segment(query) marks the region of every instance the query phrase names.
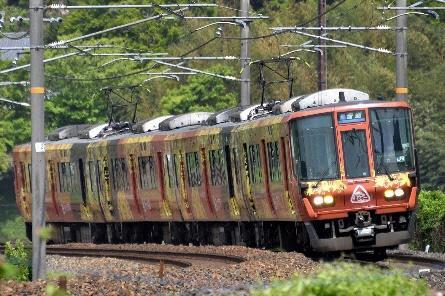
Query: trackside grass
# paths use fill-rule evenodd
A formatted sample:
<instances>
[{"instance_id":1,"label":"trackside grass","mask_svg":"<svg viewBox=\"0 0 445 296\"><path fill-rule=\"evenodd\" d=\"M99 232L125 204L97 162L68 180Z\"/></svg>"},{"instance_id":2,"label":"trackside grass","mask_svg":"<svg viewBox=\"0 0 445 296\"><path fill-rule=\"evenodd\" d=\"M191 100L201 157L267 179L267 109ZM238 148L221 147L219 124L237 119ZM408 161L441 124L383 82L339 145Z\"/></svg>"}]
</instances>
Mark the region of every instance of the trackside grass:
<instances>
[{"instance_id":1,"label":"trackside grass","mask_svg":"<svg viewBox=\"0 0 445 296\"><path fill-rule=\"evenodd\" d=\"M306 277L296 276L290 280L273 282L268 288L260 290L253 291L253 295L259 296L300 295L335 296L333 295L344 296L394 296L398 295L402 296L414 296L427 295L428 291L426 283L422 280L417 280L410 278L398 271L392 270L390 271L382 270L372 266L362 266L354 264L343 263L323 264L318 273Z\"/></svg>"},{"instance_id":2,"label":"trackside grass","mask_svg":"<svg viewBox=\"0 0 445 296\"><path fill-rule=\"evenodd\" d=\"M445 252L445 193L440 191L422 191L419 196L419 206L417 212L417 222L416 233L413 242L414 248L424 250L427 244L431 247L430 251L439 252Z\"/></svg>"}]
</instances>

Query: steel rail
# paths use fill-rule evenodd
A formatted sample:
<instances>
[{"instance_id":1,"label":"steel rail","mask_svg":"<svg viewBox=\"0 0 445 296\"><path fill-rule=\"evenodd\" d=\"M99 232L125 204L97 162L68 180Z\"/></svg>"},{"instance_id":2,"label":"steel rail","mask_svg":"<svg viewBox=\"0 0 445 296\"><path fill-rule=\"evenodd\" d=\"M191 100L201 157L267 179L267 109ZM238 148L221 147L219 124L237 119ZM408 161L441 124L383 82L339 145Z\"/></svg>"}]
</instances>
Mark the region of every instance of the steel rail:
<instances>
[{"instance_id":1,"label":"steel rail","mask_svg":"<svg viewBox=\"0 0 445 296\"><path fill-rule=\"evenodd\" d=\"M48 246L48 250L64 251L65 250L73 251L74 250L84 252L91 252L98 251L106 252L111 251L123 253L129 253L141 255L146 255L164 257L176 257L180 258L187 259L187 258L197 260L201 259L210 260L214 260L233 263L240 263L246 260L244 257L211 253L184 252L171 251L135 250L116 249L110 248L82 248L72 247L74 248Z\"/></svg>"},{"instance_id":2,"label":"steel rail","mask_svg":"<svg viewBox=\"0 0 445 296\"><path fill-rule=\"evenodd\" d=\"M158 263L162 260L166 264L174 265L182 268L190 267L193 263L193 261L203 261L220 262L230 264L235 264L243 262L246 260L244 257L211 253L183 252L162 251L142 250L131 250L107 248L88 248L70 247L48 246L47 249L47 253L51 255L56 255L72 257L105 257L129 260L138 261L143 261L153 263ZM4 252L5 247L4 243L0 243L0 253Z\"/></svg>"},{"instance_id":3,"label":"steel rail","mask_svg":"<svg viewBox=\"0 0 445 296\"><path fill-rule=\"evenodd\" d=\"M387 260L391 260L405 264L413 264L422 265L430 267L434 267L435 269L444 270L445 270L445 261L440 259L425 257L421 257L416 255L402 254L388 254L388 256Z\"/></svg>"}]
</instances>

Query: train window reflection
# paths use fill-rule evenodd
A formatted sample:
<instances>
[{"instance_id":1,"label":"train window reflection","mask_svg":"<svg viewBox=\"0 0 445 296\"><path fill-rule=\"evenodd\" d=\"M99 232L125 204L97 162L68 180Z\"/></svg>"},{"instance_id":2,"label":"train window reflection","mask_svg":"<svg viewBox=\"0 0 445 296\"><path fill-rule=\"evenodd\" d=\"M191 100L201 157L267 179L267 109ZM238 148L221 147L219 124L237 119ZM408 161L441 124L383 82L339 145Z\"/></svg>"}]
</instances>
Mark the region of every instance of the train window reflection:
<instances>
[{"instance_id":1,"label":"train window reflection","mask_svg":"<svg viewBox=\"0 0 445 296\"><path fill-rule=\"evenodd\" d=\"M353 129L353 130L342 132L342 138L343 154L345 166L345 172L347 178L352 178L369 177L369 171L368 152L366 142L365 131Z\"/></svg>"},{"instance_id":2,"label":"train window reflection","mask_svg":"<svg viewBox=\"0 0 445 296\"><path fill-rule=\"evenodd\" d=\"M77 190L77 184L75 176L76 176L76 166L74 162L60 162L58 164L59 186L59 191L62 192L73 192Z\"/></svg>"},{"instance_id":3,"label":"train window reflection","mask_svg":"<svg viewBox=\"0 0 445 296\"><path fill-rule=\"evenodd\" d=\"M259 144L252 144L254 145L249 145L248 153L249 167L250 170L249 175L253 184L259 184L263 182L262 168Z\"/></svg>"},{"instance_id":4,"label":"train window reflection","mask_svg":"<svg viewBox=\"0 0 445 296\"><path fill-rule=\"evenodd\" d=\"M410 170L414 170L414 159L412 133L410 115L408 109L394 108L371 109L371 126L373 142L375 169L377 174L385 174Z\"/></svg>"},{"instance_id":5,"label":"train window reflection","mask_svg":"<svg viewBox=\"0 0 445 296\"><path fill-rule=\"evenodd\" d=\"M279 153L278 142L268 142L267 145L267 152L269 171L269 177L271 182L276 182L281 181L281 175L280 158Z\"/></svg>"},{"instance_id":6,"label":"train window reflection","mask_svg":"<svg viewBox=\"0 0 445 296\"><path fill-rule=\"evenodd\" d=\"M299 174L301 180L314 180L338 178L338 165L334 133L333 119L331 114L326 114L298 119L291 124L292 132L293 148L296 170Z\"/></svg>"},{"instance_id":7,"label":"train window reflection","mask_svg":"<svg viewBox=\"0 0 445 296\"><path fill-rule=\"evenodd\" d=\"M165 156L167 165L167 170L168 182L169 188L177 188L179 183L178 180L177 168L176 163L176 154L168 154Z\"/></svg>"},{"instance_id":8,"label":"train window reflection","mask_svg":"<svg viewBox=\"0 0 445 296\"><path fill-rule=\"evenodd\" d=\"M128 171L126 163L125 158L116 158L111 161L112 166L113 186L114 190L119 191L128 191L129 189L128 175Z\"/></svg>"},{"instance_id":9,"label":"train window reflection","mask_svg":"<svg viewBox=\"0 0 445 296\"><path fill-rule=\"evenodd\" d=\"M201 186L201 180L200 165L198 152L192 152L190 153L186 153L187 174L188 178L188 182L190 187L196 187Z\"/></svg>"},{"instance_id":10,"label":"train window reflection","mask_svg":"<svg viewBox=\"0 0 445 296\"><path fill-rule=\"evenodd\" d=\"M138 158L139 167L140 179L140 185L142 189L156 189L157 187L157 177L155 163L153 156L144 156Z\"/></svg>"},{"instance_id":11,"label":"train window reflection","mask_svg":"<svg viewBox=\"0 0 445 296\"><path fill-rule=\"evenodd\" d=\"M226 165L224 156L224 152L221 148L217 150L210 150L209 153L210 170L211 182L212 186L218 186L225 185L227 182L227 178Z\"/></svg>"}]
</instances>

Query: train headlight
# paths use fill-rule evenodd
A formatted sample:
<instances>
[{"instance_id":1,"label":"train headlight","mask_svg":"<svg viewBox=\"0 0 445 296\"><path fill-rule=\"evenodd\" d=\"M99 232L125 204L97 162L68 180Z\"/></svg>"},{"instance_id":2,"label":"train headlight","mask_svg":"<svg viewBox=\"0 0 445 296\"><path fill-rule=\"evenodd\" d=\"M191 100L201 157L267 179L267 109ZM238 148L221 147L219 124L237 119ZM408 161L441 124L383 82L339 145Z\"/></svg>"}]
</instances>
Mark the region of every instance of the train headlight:
<instances>
[{"instance_id":1,"label":"train headlight","mask_svg":"<svg viewBox=\"0 0 445 296\"><path fill-rule=\"evenodd\" d=\"M399 188L395 190L394 193L396 197L402 197L404 196L404 192L403 189Z\"/></svg>"},{"instance_id":2,"label":"train headlight","mask_svg":"<svg viewBox=\"0 0 445 296\"><path fill-rule=\"evenodd\" d=\"M328 205L332 205L334 202L334 197L331 195L328 195L324 196L324 204Z\"/></svg>"},{"instance_id":3,"label":"train headlight","mask_svg":"<svg viewBox=\"0 0 445 296\"><path fill-rule=\"evenodd\" d=\"M395 193L394 190L390 189L386 190L385 190L384 194L385 198L389 199L394 197Z\"/></svg>"},{"instance_id":4,"label":"train headlight","mask_svg":"<svg viewBox=\"0 0 445 296\"><path fill-rule=\"evenodd\" d=\"M315 196L313 199L313 201L314 205L319 206L321 206L323 203L323 197L321 196Z\"/></svg>"}]
</instances>

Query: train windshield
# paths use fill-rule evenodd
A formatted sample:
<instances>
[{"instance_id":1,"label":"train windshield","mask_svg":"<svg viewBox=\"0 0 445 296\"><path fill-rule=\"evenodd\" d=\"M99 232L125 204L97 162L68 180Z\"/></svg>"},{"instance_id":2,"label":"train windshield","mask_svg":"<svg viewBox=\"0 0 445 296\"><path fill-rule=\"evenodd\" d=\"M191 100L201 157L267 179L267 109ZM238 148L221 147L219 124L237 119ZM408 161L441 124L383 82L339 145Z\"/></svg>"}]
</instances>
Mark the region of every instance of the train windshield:
<instances>
[{"instance_id":1,"label":"train windshield","mask_svg":"<svg viewBox=\"0 0 445 296\"><path fill-rule=\"evenodd\" d=\"M322 114L324 115L315 116L299 119L291 123L293 148L296 170L299 174L300 180L317 180L338 178L338 165L334 133L334 128L333 119L331 114Z\"/></svg>"},{"instance_id":2,"label":"train windshield","mask_svg":"<svg viewBox=\"0 0 445 296\"><path fill-rule=\"evenodd\" d=\"M370 109L371 119L371 126L373 142L375 169L377 174L386 174L410 170L414 170L414 161L413 144L410 113L407 109L397 108L384 108L380 109Z\"/></svg>"}]
</instances>

